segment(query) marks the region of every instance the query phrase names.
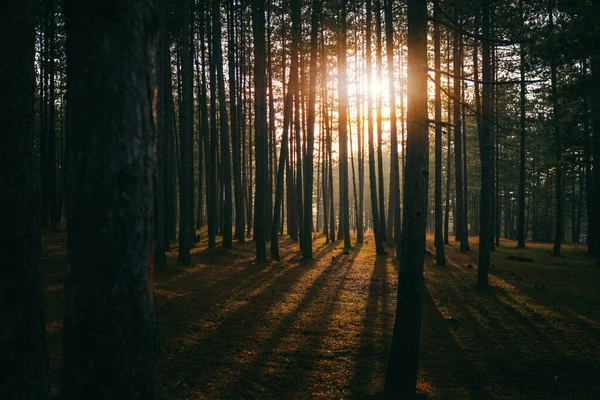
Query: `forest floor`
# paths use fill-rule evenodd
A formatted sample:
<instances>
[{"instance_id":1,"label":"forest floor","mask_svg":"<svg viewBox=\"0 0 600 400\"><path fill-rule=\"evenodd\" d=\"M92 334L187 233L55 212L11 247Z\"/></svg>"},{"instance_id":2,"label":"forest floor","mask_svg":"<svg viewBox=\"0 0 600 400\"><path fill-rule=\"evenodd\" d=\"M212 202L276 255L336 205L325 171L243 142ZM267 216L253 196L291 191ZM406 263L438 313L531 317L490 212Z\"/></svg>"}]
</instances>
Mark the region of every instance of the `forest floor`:
<instances>
[{"instance_id":1,"label":"forest floor","mask_svg":"<svg viewBox=\"0 0 600 400\"><path fill-rule=\"evenodd\" d=\"M191 267L176 266L177 252L176 245L168 255L168 267L156 271L154 302L157 336L157 390L159 399L204 399L227 398L303 399L326 398L384 399L383 387L393 328L398 266L389 248L387 256L376 256L372 236L367 236L362 246L356 245L348 256L343 254L341 242L326 245L321 236L314 243L314 261L302 261L296 244L282 237L281 262L256 263L253 242L235 243L232 251L217 248L208 250L204 239L193 250ZM551 244L528 243L528 249L515 249L516 242L505 240L492 256L489 290L483 291L476 287L477 238L471 237L471 252L460 253L456 242L446 246L448 266L436 266L432 255L426 257L424 299L418 391L422 399L585 399L600 398L600 271L585 255L584 246L564 245L563 257L551 257ZM62 321L64 314L63 280L66 267L66 234L45 232L42 243L42 266L44 275L46 320L50 353L52 387L59 387ZM529 257L533 262L512 261L509 256ZM432 237L428 237L428 248L433 252Z\"/></svg>"}]
</instances>

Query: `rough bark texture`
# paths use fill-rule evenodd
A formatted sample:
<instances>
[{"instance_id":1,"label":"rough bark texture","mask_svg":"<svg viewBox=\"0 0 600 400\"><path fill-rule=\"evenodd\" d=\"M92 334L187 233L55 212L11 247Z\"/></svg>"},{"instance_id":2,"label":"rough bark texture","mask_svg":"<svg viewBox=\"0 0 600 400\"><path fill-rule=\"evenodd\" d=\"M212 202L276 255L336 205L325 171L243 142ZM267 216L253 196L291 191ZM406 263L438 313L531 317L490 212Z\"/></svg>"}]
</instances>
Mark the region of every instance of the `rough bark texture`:
<instances>
[{"instance_id":1,"label":"rough bark texture","mask_svg":"<svg viewBox=\"0 0 600 400\"><path fill-rule=\"evenodd\" d=\"M399 274L396 314L393 334L391 355L386 378L386 390L395 398L410 398L415 394L419 356L419 341L421 325L421 313L423 293L423 274L425 250L425 241L428 195L428 124L427 91L427 2L423 0L408 0L408 103L407 158L405 176L404 205L401 266Z\"/></svg>"},{"instance_id":2,"label":"rough bark texture","mask_svg":"<svg viewBox=\"0 0 600 400\"><path fill-rule=\"evenodd\" d=\"M148 399L154 397L154 331L151 307L153 217L154 131L153 111L154 81L153 67L154 38L159 25L154 1L141 0L122 3L104 2L91 4L70 0L66 4L67 57L69 124L69 158L67 200L69 269L66 282L67 310L64 326L62 399Z\"/></svg>"},{"instance_id":3,"label":"rough bark texture","mask_svg":"<svg viewBox=\"0 0 600 400\"><path fill-rule=\"evenodd\" d=\"M0 398L22 400L46 400L48 362L42 304L42 292L39 262L40 252L40 197L36 175L39 171L34 150L34 94L35 86L34 63L34 29L33 2L28 0L0 5L0 33L4 39L0 43L0 52L6 61L0 64L0 86L2 90L0 105L3 115L0 119L0 163L3 171L0 175L2 214L0 222L0 241L2 248L2 259L0 267L0 362L5 368L0 377Z\"/></svg>"}]
</instances>

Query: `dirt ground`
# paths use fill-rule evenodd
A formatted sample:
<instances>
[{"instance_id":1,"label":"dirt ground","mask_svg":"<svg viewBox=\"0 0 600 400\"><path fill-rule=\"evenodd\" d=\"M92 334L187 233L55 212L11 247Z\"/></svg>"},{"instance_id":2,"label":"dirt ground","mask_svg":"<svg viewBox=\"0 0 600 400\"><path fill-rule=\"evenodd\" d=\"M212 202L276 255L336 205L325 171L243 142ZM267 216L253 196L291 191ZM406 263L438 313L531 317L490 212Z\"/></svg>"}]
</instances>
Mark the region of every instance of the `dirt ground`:
<instances>
[{"instance_id":1,"label":"dirt ground","mask_svg":"<svg viewBox=\"0 0 600 400\"><path fill-rule=\"evenodd\" d=\"M253 242L235 243L232 251L217 248L208 250L204 240L193 250L191 267L176 266L177 250L173 245L166 268L156 271L154 300L157 336L157 390L159 399L305 399L324 398L385 399L383 384L393 329L398 262L393 261L391 248L387 256L375 256L373 238L367 234L364 245L356 245L349 255L342 254L342 242L326 245L322 236L314 241L314 261L302 261L296 244L282 237L281 262L256 263ZM506 241L493 254L489 291L476 288L477 238L471 237L471 252L460 253L455 242L446 247L449 266L435 266L433 256L426 257L421 356L418 391L422 399L600 399L600 272L585 255L585 249L578 245L565 245L562 258L551 257L551 245L528 243L528 249L515 249L516 242ZM63 282L66 265L66 233L44 233L42 259L52 387L59 388L64 304ZM509 256L531 258L533 262L512 261ZM428 236L431 252L433 238Z\"/></svg>"}]
</instances>

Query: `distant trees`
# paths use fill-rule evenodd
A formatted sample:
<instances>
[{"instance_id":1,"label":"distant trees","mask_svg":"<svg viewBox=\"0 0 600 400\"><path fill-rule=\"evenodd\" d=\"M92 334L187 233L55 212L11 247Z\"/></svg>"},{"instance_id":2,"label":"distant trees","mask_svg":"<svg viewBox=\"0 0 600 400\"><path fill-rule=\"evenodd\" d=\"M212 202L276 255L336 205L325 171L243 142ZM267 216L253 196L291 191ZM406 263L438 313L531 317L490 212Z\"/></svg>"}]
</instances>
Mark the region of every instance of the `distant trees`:
<instances>
[{"instance_id":1,"label":"distant trees","mask_svg":"<svg viewBox=\"0 0 600 400\"><path fill-rule=\"evenodd\" d=\"M0 376L0 397L10 399L46 399L48 392L48 356L42 305L42 287L40 267L40 196L37 175L39 171L34 144L34 98L35 84L34 61L34 2L26 0L10 5L6 3L0 7L0 33L5 39L0 42L0 51L6 59L0 65L0 83L2 90L0 100L3 116L0 120L0 164L3 170L0 175L2 211L0 230L2 257L0 268L0 358L6 369Z\"/></svg>"},{"instance_id":2,"label":"distant trees","mask_svg":"<svg viewBox=\"0 0 600 400\"><path fill-rule=\"evenodd\" d=\"M154 330L151 310L153 219L154 130L155 124L152 106L154 98L153 58L158 16L156 4L150 1L138 0L110 8L111 12L98 13L99 9L77 1L66 1L65 6L66 28L68 38L67 56L69 137L68 144L67 204L69 268L66 281L67 303L64 330L63 365L61 395L63 399L95 398L100 399L146 399L154 397Z\"/></svg>"}]
</instances>

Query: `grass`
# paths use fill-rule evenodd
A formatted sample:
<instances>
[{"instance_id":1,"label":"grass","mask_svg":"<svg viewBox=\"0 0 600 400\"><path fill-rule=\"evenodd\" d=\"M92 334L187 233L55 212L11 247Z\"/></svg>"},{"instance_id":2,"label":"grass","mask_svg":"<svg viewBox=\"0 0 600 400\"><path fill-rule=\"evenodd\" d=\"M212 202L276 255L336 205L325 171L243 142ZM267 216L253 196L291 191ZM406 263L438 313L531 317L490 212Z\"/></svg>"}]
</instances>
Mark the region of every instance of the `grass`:
<instances>
[{"instance_id":1,"label":"grass","mask_svg":"<svg viewBox=\"0 0 600 400\"><path fill-rule=\"evenodd\" d=\"M282 237L280 262L256 262L252 242L234 244L234 250L208 249L204 240L193 250L191 267L176 266L176 247L168 256L168 267L156 271L154 301L157 335L157 390L159 399L266 398L304 399L325 398L384 399L383 386L393 327L398 266L391 256L375 256L373 238L367 235L362 246L357 245L345 256L342 242L326 245L321 236L314 243L315 261L302 261L296 244ZM528 249L516 249L513 241L504 241L492 256L489 290L482 291L476 285L477 238L470 238L474 250L461 254L455 242L446 247L449 265L436 267L433 256L426 257L421 356L418 389L420 397L434 399L600 398L600 330L599 291L600 272L585 255L583 246L564 245L564 257L551 257L551 245L528 243ZM60 376L61 333L64 310L63 276L66 268L66 234L44 233L42 253L48 338L51 357L51 385L58 388ZM508 260L511 254L534 259L532 263ZM429 248L433 252L432 237L428 237Z\"/></svg>"}]
</instances>

